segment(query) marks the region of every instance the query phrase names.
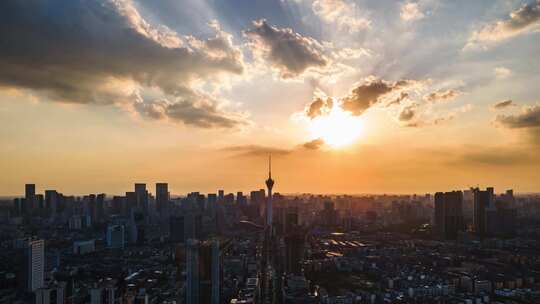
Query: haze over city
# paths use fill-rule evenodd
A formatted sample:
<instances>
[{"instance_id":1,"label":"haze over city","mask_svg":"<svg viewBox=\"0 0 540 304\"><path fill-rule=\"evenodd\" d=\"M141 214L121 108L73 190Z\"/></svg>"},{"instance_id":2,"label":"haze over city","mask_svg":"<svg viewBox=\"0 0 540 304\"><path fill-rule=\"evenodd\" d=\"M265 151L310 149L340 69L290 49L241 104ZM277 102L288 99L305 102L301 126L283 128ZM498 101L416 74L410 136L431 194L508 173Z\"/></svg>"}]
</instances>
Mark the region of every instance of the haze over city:
<instances>
[{"instance_id":1,"label":"haze over city","mask_svg":"<svg viewBox=\"0 0 540 304\"><path fill-rule=\"evenodd\" d=\"M535 192L540 189L540 142L539 39L540 1L352 1L348 0L168 1L9 1L0 2L0 143L0 195L22 195L21 183L36 183L40 189L58 189L66 193L81 194L93 192L124 193L133 182L169 182L173 195L193 191L214 191L218 187L246 191L257 187L264 174L267 155L273 154L275 172L280 174L280 193L421 193L473 186L513 187L517 193Z\"/></svg>"}]
</instances>

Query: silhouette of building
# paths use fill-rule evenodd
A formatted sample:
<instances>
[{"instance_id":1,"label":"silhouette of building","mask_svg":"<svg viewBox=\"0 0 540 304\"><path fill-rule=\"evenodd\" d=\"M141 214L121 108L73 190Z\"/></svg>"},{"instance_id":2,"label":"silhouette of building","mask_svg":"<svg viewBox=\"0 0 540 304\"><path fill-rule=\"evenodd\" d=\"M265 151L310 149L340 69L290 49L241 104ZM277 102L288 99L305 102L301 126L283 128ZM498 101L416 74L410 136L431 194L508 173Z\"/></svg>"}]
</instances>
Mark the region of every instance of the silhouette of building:
<instances>
[{"instance_id":1,"label":"silhouette of building","mask_svg":"<svg viewBox=\"0 0 540 304\"><path fill-rule=\"evenodd\" d=\"M146 189L146 184L142 183L135 183L135 188L136 206L146 214L147 214L148 210L148 193Z\"/></svg>"},{"instance_id":2,"label":"silhouette of building","mask_svg":"<svg viewBox=\"0 0 540 304\"><path fill-rule=\"evenodd\" d=\"M111 248L121 249L124 248L125 242L125 231L124 226L120 225L110 225L107 229L107 234L106 238L108 247Z\"/></svg>"},{"instance_id":3,"label":"silhouette of building","mask_svg":"<svg viewBox=\"0 0 540 304\"><path fill-rule=\"evenodd\" d=\"M169 197L168 184L166 183L156 183L156 207L159 213L163 214L168 212L168 207L170 196Z\"/></svg>"},{"instance_id":4,"label":"silhouette of building","mask_svg":"<svg viewBox=\"0 0 540 304\"><path fill-rule=\"evenodd\" d=\"M23 205L23 209L25 213L29 213L30 212L35 208L37 207L36 204L35 188L35 184L26 184L25 187L25 202Z\"/></svg>"},{"instance_id":5,"label":"silhouette of building","mask_svg":"<svg viewBox=\"0 0 540 304\"><path fill-rule=\"evenodd\" d=\"M454 240L457 238L458 232L464 228L463 211L463 193L460 191L453 191L449 192L439 192L435 194L435 227L438 234L441 238L449 240Z\"/></svg>"},{"instance_id":6,"label":"silhouette of building","mask_svg":"<svg viewBox=\"0 0 540 304\"><path fill-rule=\"evenodd\" d=\"M274 228L272 228L273 222L273 216L272 195L272 189L274 185L274 181L271 176L271 157L270 155L269 162L269 175L267 181L266 179L266 184L268 192L267 204L266 209L266 224L270 231Z\"/></svg>"},{"instance_id":7,"label":"silhouette of building","mask_svg":"<svg viewBox=\"0 0 540 304\"><path fill-rule=\"evenodd\" d=\"M215 240L202 242L197 240L187 239L186 266L187 271L186 278L186 304L192 304L207 303L216 304L220 304L220 299L222 280L222 259L220 245L219 241Z\"/></svg>"},{"instance_id":8,"label":"silhouette of building","mask_svg":"<svg viewBox=\"0 0 540 304\"><path fill-rule=\"evenodd\" d=\"M170 241L173 242L184 242L185 240L185 225L184 216L172 216L169 218L170 228Z\"/></svg>"},{"instance_id":9,"label":"silhouette of building","mask_svg":"<svg viewBox=\"0 0 540 304\"><path fill-rule=\"evenodd\" d=\"M305 234L302 230L297 230L286 235L284 239L285 243L285 270L288 274L292 274L299 275L302 273L302 261L304 256L305 238Z\"/></svg>"},{"instance_id":10,"label":"silhouette of building","mask_svg":"<svg viewBox=\"0 0 540 304\"><path fill-rule=\"evenodd\" d=\"M477 187L474 191L474 216L473 221L474 229L475 233L481 237L486 235L487 222L486 217L486 210L490 210L493 205L494 196L494 192L493 188L488 188L484 191L479 190Z\"/></svg>"},{"instance_id":11,"label":"silhouette of building","mask_svg":"<svg viewBox=\"0 0 540 304\"><path fill-rule=\"evenodd\" d=\"M20 268L20 283L22 288L27 291L32 292L36 291L44 286L45 264L45 244L44 240L38 239L26 239L21 241L16 245L21 251L21 255L23 258L23 263Z\"/></svg>"}]
</instances>

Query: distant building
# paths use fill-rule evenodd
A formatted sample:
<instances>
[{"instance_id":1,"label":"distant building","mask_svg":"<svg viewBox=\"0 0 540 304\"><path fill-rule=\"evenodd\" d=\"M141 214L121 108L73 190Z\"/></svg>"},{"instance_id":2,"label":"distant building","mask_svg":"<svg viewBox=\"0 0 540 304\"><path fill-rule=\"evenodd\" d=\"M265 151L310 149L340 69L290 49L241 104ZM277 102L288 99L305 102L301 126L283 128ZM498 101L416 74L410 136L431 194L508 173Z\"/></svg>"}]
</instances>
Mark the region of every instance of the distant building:
<instances>
[{"instance_id":1,"label":"distant building","mask_svg":"<svg viewBox=\"0 0 540 304\"><path fill-rule=\"evenodd\" d=\"M107 229L107 245L109 248L113 248L120 249L124 248L125 242L124 235L125 237L125 231L124 226L120 225L110 225Z\"/></svg>"},{"instance_id":2,"label":"distant building","mask_svg":"<svg viewBox=\"0 0 540 304\"><path fill-rule=\"evenodd\" d=\"M65 304L65 300L66 282L53 282L49 286L38 289L34 292L35 298L35 304Z\"/></svg>"},{"instance_id":3,"label":"distant building","mask_svg":"<svg viewBox=\"0 0 540 304\"><path fill-rule=\"evenodd\" d=\"M488 188L484 191L479 190L477 187L474 191L474 216L473 221L474 229L475 233L481 237L485 236L486 232L487 225L486 214L486 210L493 208L494 193L493 188Z\"/></svg>"},{"instance_id":4,"label":"distant building","mask_svg":"<svg viewBox=\"0 0 540 304\"><path fill-rule=\"evenodd\" d=\"M305 238L305 234L301 231L296 231L289 234L284 238L285 244L285 271L289 274L293 274L298 275L302 274L302 261L304 256Z\"/></svg>"},{"instance_id":5,"label":"distant building","mask_svg":"<svg viewBox=\"0 0 540 304\"><path fill-rule=\"evenodd\" d=\"M95 240L90 240L86 241L78 241L74 242L73 249L73 253L79 255L83 255L89 253L95 252Z\"/></svg>"},{"instance_id":6,"label":"distant building","mask_svg":"<svg viewBox=\"0 0 540 304\"><path fill-rule=\"evenodd\" d=\"M178 243L179 242L184 242L185 240L185 225L184 216L172 216L169 218L170 228L170 241Z\"/></svg>"},{"instance_id":7,"label":"distant building","mask_svg":"<svg viewBox=\"0 0 540 304\"><path fill-rule=\"evenodd\" d=\"M166 183L156 183L156 205L157 209L160 214L167 213L167 212L170 196L169 197L168 184Z\"/></svg>"},{"instance_id":8,"label":"distant building","mask_svg":"<svg viewBox=\"0 0 540 304\"><path fill-rule=\"evenodd\" d=\"M52 216L50 217L55 217L57 212L58 206L58 195L57 191L53 190L46 190L45 193L45 207L47 211L48 215Z\"/></svg>"},{"instance_id":9,"label":"distant building","mask_svg":"<svg viewBox=\"0 0 540 304\"><path fill-rule=\"evenodd\" d=\"M31 212L34 208L37 208L36 203L35 188L35 184L26 184L25 187L25 203L23 208L25 213Z\"/></svg>"},{"instance_id":10,"label":"distant building","mask_svg":"<svg viewBox=\"0 0 540 304\"><path fill-rule=\"evenodd\" d=\"M447 240L454 240L457 238L458 232L464 228L463 211L463 193L460 191L452 191L450 192L439 192L435 194L435 229L439 236Z\"/></svg>"},{"instance_id":11,"label":"distant building","mask_svg":"<svg viewBox=\"0 0 540 304\"><path fill-rule=\"evenodd\" d=\"M136 206L146 214L147 214L148 210L148 192L146 189L146 184L142 183L135 183L135 188Z\"/></svg>"}]
</instances>

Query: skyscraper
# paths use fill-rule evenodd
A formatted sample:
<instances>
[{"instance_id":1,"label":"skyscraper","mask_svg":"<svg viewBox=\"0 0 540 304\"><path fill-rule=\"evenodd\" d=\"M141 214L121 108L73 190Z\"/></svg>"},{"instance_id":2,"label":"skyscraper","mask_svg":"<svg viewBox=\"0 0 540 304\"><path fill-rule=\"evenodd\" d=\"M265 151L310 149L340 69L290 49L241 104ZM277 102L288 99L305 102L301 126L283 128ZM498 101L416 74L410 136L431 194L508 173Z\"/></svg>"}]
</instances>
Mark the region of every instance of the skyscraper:
<instances>
[{"instance_id":1,"label":"skyscraper","mask_svg":"<svg viewBox=\"0 0 540 304\"><path fill-rule=\"evenodd\" d=\"M21 281L22 285L26 291L33 292L44 286L45 258L45 244L44 240L39 239L29 239L23 241L20 248L21 248L23 255L23 264L21 268Z\"/></svg>"},{"instance_id":2,"label":"skyscraper","mask_svg":"<svg viewBox=\"0 0 540 304\"><path fill-rule=\"evenodd\" d=\"M45 193L45 208L47 209L47 213L52 217L56 215L58 203L58 195L57 191L53 190L46 190Z\"/></svg>"},{"instance_id":3,"label":"skyscraper","mask_svg":"<svg viewBox=\"0 0 540 304\"><path fill-rule=\"evenodd\" d=\"M29 212L38 206L36 206L35 191L35 184L26 184L25 187L25 203L24 208L23 208L25 212Z\"/></svg>"},{"instance_id":4,"label":"skyscraper","mask_svg":"<svg viewBox=\"0 0 540 304\"><path fill-rule=\"evenodd\" d=\"M493 188L488 188L484 191L479 190L477 187L474 191L474 216L473 221L475 233L482 237L486 234L486 209L492 206L493 196Z\"/></svg>"},{"instance_id":5,"label":"skyscraper","mask_svg":"<svg viewBox=\"0 0 540 304\"><path fill-rule=\"evenodd\" d=\"M125 242L125 231L124 226L120 225L110 225L107 229L107 245L109 248L113 248L120 249L124 248Z\"/></svg>"},{"instance_id":6,"label":"skyscraper","mask_svg":"<svg viewBox=\"0 0 540 304\"><path fill-rule=\"evenodd\" d=\"M271 176L271 155L269 158L269 175L267 181L266 179L266 184L268 191L267 205L266 212L266 222L267 226L270 230L271 232L272 228L273 215L272 196L272 190L274 183L274 181Z\"/></svg>"},{"instance_id":7,"label":"skyscraper","mask_svg":"<svg viewBox=\"0 0 540 304\"><path fill-rule=\"evenodd\" d=\"M285 245L285 271L289 274L301 275L302 271L302 261L304 253L305 241L305 235L303 231L297 231L291 232L286 235L284 239Z\"/></svg>"},{"instance_id":8,"label":"skyscraper","mask_svg":"<svg viewBox=\"0 0 540 304\"><path fill-rule=\"evenodd\" d=\"M137 207L141 210L146 214L147 214L148 208L148 193L146 189L146 184L142 183L135 183L135 189L136 203Z\"/></svg>"},{"instance_id":9,"label":"skyscraper","mask_svg":"<svg viewBox=\"0 0 540 304\"><path fill-rule=\"evenodd\" d=\"M191 239L187 241L186 264L187 273L186 284L186 304L195 304L204 303L219 304L220 300L222 276L221 263L222 265L220 243L216 240L202 242Z\"/></svg>"},{"instance_id":10,"label":"skyscraper","mask_svg":"<svg viewBox=\"0 0 540 304\"><path fill-rule=\"evenodd\" d=\"M167 213L167 209L169 201L169 197L168 184L166 183L156 183L156 205L157 209L160 214L164 214Z\"/></svg>"},{"instance_id":11,"label":"skyscraper","mask_svg":"<svg viewBox=\"0 0 540 304\"><path fill-rule=\"evenodd\" d=\"M449 240L455 240L459 231L463 229L463 193L460 191L443 192L439 192L435 194L435 228L440 237Z\"/></svg>"}]
</instances>

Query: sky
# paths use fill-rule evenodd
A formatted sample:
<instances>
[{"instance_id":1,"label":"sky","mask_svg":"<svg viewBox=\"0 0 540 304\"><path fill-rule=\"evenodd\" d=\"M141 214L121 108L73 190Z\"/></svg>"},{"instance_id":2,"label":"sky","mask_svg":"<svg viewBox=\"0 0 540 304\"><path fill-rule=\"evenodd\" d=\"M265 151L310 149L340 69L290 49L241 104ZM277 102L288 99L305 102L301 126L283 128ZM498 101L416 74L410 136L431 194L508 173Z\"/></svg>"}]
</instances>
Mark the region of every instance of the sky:
<instances>
[{"instance_id":1,"label":"sky","mask_svg":"<svg viewBox=\"0 0 540 304\"><path fill-rule=\"evenodd\" d=\"M517 1L509 0L448 1L436 0L400 1L334 0L46 0L2 0L0 10L0 195L20 195L26 183L36 183L38 191L54 189L67 194L107 193L118 194L131 190L134 182L146 182L152 193L155 182L168 182L172 195L194 191L213 192L220 188L230 192L263 189L270 153L275 191L285 193L422 193L479 187L494 186L497 192L512 188L517 192L540 192L540 0Z\"/></svg>"}]
</instances>

